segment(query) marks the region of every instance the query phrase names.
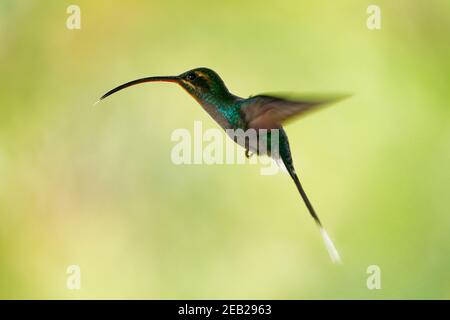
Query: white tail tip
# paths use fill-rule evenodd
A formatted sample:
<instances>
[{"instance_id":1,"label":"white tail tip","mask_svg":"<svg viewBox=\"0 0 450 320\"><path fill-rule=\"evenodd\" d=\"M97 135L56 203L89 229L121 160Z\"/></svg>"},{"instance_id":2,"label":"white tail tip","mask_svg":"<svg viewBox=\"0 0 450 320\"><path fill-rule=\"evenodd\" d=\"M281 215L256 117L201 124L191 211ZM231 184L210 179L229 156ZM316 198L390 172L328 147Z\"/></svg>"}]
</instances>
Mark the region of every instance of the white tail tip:
<instances>
[{"instance_id":1,"label":"white tail tip","mask_svg":"<svg viewBox=\"0 0 450 320\"><path fill-rule=\"evenodd\" d=\"M101 102L101 100L98 100L92 105L95 106Z\"/></svg>"},{"instance_id":2,"label":"white tail tip","mask_svg":"<svg viewBox=\"0 0 450 320\"><path fill-rule=\"evenodd\" d=\"M342 262L339 254L337 250L329 236L323 227L320 226L320 232L323 238L324 242L329 254L331 259L333 263L340 264L342 264Z\"/></svg>"}]
</instances>

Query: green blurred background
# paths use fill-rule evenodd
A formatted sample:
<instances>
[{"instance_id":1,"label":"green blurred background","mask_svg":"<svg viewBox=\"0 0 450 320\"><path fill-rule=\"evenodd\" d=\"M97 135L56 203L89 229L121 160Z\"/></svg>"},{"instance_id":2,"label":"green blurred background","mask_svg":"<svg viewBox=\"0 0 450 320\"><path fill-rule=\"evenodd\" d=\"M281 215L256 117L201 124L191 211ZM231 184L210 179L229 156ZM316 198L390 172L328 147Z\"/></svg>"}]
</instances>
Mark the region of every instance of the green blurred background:
<instances>
[{"instance_id":1,"label":"green blurred background","mask_svg":"<svg viewBox=\"0 0 450 320\"><path fill-rule=\"evenodd\" d=\"M450 110L450 1L278 1L26 1L0 0L0 298L244 298L307 299L450 298ZM343 266L332 265L317 230L288 175L261 176L257 165L175 166L170 160L172 130L193 127L194 120L202 120L204 129L218 127L190 96L173 84L151 84L129 89L93 107L99 96L116 85L143 76L177 74L202 65L218 71L234 94L245 96L269 91L312 92L354 92L353 98L288 125L294 161L312 201L343 257ZM367 8L371 3L381 6L382 30L367 30ZM81 267L81 290L66 289L66 268L73 263ZM72 3L81 7L81 30L66 29L67 8ZM367 290L367 266L378 265L381 269L381 290Z\"/></svg>"}]
</instances>

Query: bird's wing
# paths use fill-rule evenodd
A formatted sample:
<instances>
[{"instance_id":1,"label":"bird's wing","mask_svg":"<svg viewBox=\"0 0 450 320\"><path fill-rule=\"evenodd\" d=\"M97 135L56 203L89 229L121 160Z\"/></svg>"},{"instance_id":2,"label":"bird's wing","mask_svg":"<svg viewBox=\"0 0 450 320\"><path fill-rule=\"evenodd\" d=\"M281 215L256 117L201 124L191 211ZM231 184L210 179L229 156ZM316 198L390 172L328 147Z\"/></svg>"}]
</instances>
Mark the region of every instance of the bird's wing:
<instances>
[{"instance_id":1,"label":"bird's wing","mask_svg":"<svg viewBox=\"0 0 450 320\"><path fill-rule=\"evenodd\" d=\"M286 95L270 95L262 94L250 98L242 105L241 112L242 112L248 128L261 129L272 129L279 128L282 123L295 117L324 105L335 102L347 97L349 95L317 96L306 96L298 98L291 98Z\"/></svg>"}]
</instances>

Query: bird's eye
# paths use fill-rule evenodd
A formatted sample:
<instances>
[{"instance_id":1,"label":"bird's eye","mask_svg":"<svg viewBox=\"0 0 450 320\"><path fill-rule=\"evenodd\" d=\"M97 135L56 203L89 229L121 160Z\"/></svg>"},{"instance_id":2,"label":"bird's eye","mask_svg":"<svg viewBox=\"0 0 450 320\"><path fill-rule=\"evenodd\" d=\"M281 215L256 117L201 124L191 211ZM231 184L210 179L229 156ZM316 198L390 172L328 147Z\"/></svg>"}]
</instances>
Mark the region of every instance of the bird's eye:
<instances>
[{"instance_id":1,"label":"bird's eye","mask_svg":"<svg viewBox=\"0 0 450 320\"><path fill-rule=\"evenodd\" d=\"M186 77L187 80L191 81L195 79L196 78L196 74L194 73L189 73Z\"/></svg>"}]
</instances>

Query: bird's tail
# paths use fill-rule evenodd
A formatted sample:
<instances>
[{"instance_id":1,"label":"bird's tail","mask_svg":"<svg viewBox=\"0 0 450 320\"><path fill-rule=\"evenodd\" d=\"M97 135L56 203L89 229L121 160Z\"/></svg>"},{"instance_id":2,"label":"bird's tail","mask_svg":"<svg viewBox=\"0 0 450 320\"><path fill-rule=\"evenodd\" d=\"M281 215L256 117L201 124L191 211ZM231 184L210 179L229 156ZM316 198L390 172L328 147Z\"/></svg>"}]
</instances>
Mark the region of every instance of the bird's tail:
<instances>
[{"instance_id":1,"label":"bird's tail","mask_svg":"<svg viewBox=\"0 0 450 320\"><path fill-rule=\"evenodd\" d=\"M342 262L339 254L334 244L326 231L323 227L321 222L306 194L293 167L294 166L286 166L288 171L290 175L294 181L298 190L308 209L311 215L318 225L324 242L329 254L331 259L333 263L341 264Z\"/></svg>"},{"instance_id":2,"label":"bird's tail","mask_svg":"<svg viewBox=\"0 0 450 320\"><path fill-rule=\"evenodd\" d=\"M325 229L320 225L319 228L320 228L320 232L323 238L326 247L333 263L340 264L342 264L342 261L338 252L334 244Z\"/></svg>"}]
</instances>

